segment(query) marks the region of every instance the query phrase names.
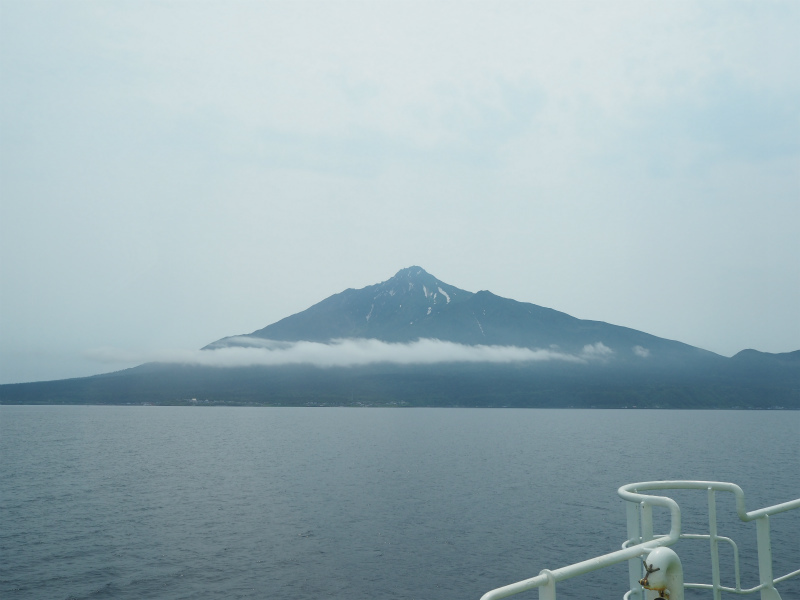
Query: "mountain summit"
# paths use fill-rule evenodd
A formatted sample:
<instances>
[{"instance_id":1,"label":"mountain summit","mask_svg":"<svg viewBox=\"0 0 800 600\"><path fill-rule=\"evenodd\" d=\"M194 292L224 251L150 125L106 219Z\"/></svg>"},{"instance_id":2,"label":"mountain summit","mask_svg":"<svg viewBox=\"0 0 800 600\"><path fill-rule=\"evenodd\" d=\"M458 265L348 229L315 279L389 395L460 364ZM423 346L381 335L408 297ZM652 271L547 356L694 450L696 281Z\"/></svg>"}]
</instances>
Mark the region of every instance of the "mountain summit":
<instances>
[{"instance_id":1,"label":"mountain summit","mask_svg":"<svg viewBox=\"0 0 800 600\"><path fill-rule=\"evenodd\" d=\"M349 289L334 295L303 311L247 335L221 339L205 348L210 349L239 343L248 337L285 341L325 341L344 338L371 338L389 342L403 342L425 337L438 337L429 331L434 323L448 320L449 308L457 306L470 298L473 294L440 281L420 267L414 266L401 270L393 277L383 282L357 290Z\"/></svg>"},{"instance_id":2,"label":"mountain summit","mask_svg":"<svg viewBox=\"0 0 800 600\"><path fill-rule=\"evenodd\" d=\"M334 339L368 338L397 343L429 338L469 345L487 345L553 349L574 353L592 353L595 358L636 363L719 358L715 354L677 342L656 337L642 332L597 321L582 320L552 309L496 296L488 291L470 292L443 282L420 267L413 266L401 270L384 282L358 289L348 289L324 300L303 311L246 335L224 338L208 345L205 349L251 344L253 338L292 342L301 341L327 342Z\"/></svg>"},{"instance_id":3,"label":"mountain summit","mask_svg":"<svg viewBox=\"0 0 800 600\"><path fill-rule=\"evenodd\" d=\"M409 267L400 271L389 280L357 290L349 289L328 298L304 311L281 320L248 335L253 337L287 341L325 341L342 338L371 338L394 342L408 341L422 337L432 337L424 334L424 324L432 322L451 304L455 305L469 298L472 294L442 282L419 267Z\"/></svg>"}]
</instances>

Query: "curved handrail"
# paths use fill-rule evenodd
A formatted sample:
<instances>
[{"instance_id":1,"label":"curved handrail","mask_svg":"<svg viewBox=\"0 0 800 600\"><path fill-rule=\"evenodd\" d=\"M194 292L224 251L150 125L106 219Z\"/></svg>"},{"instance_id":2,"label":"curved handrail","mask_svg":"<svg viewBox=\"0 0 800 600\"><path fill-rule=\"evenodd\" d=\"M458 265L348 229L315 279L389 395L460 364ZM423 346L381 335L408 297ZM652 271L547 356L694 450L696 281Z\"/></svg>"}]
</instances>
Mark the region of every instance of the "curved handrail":
<instances>
[{"instance_id":1,"label":"curved handrail","mask_svg":"<svg viewBox=\"0 0 800 600\"><path fill-rule=\"evenodd\" d=\"M678 503L668 497L640 493L661 490L695 489L725 491L733 493L735 497L737 514L741 520L747 522L800 507L800 498L750 512L746 512L744 493L739 486L731 483L721 482L686 480L668 480L632 483L620 487L617 492L624 500L644 506L659 506L669 509L671 517L669 534L644 541L632 546L627 546L632 540L628 540L621 550L557 569L551 570L544 569L537 576L491 590L482 596L480 600L498 600L522 592L545 586L552 588L552 594L546 597L555 599L554 583L602 568L623 562L650 552L658 547L674 545L681 537L681 515Z\"/></svg>"},{"instance_id":2,"label":"curved handrail","mask_svg":"<svg viewBox=\"0 0 800 600\"><path fill-rule=\"evenodd\" d=\"M669 497L639 494L638 492L625 490L626 498L633 502L639 502L666 507L671 511L671 527L668 535L644 542L591 559L550 571L546 569L542 571L535 577L494 589L482 596L480 600L497 600L550 583L561 581L602 568L623 562L649 552L658 547L672 545L680 539L681 521L680 509L677 503Z\"/></svg>"},{"instance_id":3,"label":"curved handrail","mask_svg":"<svg viewBox=\"0 0 800 600\"><path fill-rule=\"evenodd\" d=\"M738 485L725 482L682 480L669 480L665 481L656 481L633 483L622 486L618 489L618 493L623 499L633 502L638 502L642 498L663 498L663 497L638 494L639 491L690 489L696 489L724 491L733 493L735 497L737 514L742 521L749 522L764 516L768 516L800 507L800 498L749 512L746 512L744 492ZM661 503L651 501L650 504L657 505Z\"/></svg>"}]
</instances>

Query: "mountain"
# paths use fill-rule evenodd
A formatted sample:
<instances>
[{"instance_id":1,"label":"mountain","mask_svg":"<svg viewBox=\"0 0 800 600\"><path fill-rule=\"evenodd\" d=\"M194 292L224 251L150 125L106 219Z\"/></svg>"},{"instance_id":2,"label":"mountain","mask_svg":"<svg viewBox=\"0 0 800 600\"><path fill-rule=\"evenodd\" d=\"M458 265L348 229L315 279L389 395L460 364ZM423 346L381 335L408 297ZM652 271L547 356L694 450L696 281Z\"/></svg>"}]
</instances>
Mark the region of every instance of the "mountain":
<instances>
[{"instance_id":1,"label":"mountain","mask_svg":"<svg viewBox=\"0 0 800 600\"><path fill-rule=\"evenodd\" d=\"M294 347L297 342L322 342L327 352L338 352L347 343L378 344L377 340L415 351L414 341L433 339L460 345L447 348L500 351L529 349L531 355L555 357L547 360L460 362L446 354L446 361L409 364L385 360L338 367L319 367L308 364L275 364L271 366L203 366L203 360L192 364L149 363L114 373L60 381L0 385L0 404L189 404L299 406L425 406L627 408L800 408L800 352L770 354L746 349L730 359L686 344L600 321L582 320L555 310L496 296L488 291L471 292L446 284L417 266L401 270L385 282L336 294L302 311L251 333L223 338L207 345L200 354L207 357L223 356L230 350L262 348L260 356Z\"/></svg>"},{"instance_id":2,"label":"mountain","mask_svg":"<svg viewBox=\"0 0 800 600\"><path fill-rule=\"evenodd\" d=\"M592 346L618 362L681 362L685 364L725 359L710 352L628 328L597 321L582 320L552 309L496 296L489 291L469 292L440 281L420 267L414 266L402 270L389 280L357 290L349 289L328 298L303 311L249 334L221 339L208 345L205 349L252 345L253 340L302 341L326 342L344 338L367 338L397 343L429 338L469 345L489 345L552 349L577 354Z\"/></svg>"},{"instance_id":3,"label":"mountain","mask_svg":"<svg viewBox=\"0 0 800 600\"><path fill-rule=\"evenodd\" d=\"M785 366L800 366L800 350L784 353L770 353L760 352L753 349L746 349L736 354L732 359L737 364L754 366L759 365L766 367Z\"/></svg>"}]
</instances>

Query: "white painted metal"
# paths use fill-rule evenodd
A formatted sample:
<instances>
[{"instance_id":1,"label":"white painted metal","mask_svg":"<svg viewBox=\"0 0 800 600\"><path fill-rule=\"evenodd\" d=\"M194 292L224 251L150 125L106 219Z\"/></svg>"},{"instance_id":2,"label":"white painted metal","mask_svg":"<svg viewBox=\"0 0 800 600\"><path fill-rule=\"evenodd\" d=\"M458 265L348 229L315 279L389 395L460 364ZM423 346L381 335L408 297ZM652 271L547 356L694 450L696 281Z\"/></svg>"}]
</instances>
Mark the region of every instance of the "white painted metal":
<instances>
[{"instance_id":1,"label":"white painted metal","mask_svg":"<svg viewBox=\"0 0 800 600\"><path fill-rule=\"evenodd\" d=\"M655 570L647 575L647 585L645 595L646 600L655 600L665 597L671 600L684 600L684 584L683 569L678 555L668 547L659 547L649 553L645 560L648 566Z\"/></svg>"},{"instance_id":2,"label":"white painted metal","mask_svg":"<svg viewBox=\"0 0 800 600\"><path fill-rule=\"evenodd\" d=\"M641 520L639 510L639 504L629 502L626 503L627 515L627 523L628 539L637 543L641 543ZM631 591L628 597L631 600L643 600L642 590L638 583L641 576L642 565L639 557L628 559L629 569L629 588Z\"/></svg>"},{"instance_id":3,"label":"white painted metal","mask_svg":"<svg viewBox=\"0 0 800 600\"><path fill-rule=\"evenodd\" d=\"M765 515L757 519L757 538L759 565L759 571L760 585L764 586L761 590L761 600L780 600L780 596L774 587L774 582L772 566L772 552L771 548L769 516Z\"/></svg>"},{"instance_id":4,"label":"white painted metal","mask_svg":"<svg viewBox=\"0 0 800 600\"><path fill-rule=\"evenodd\" d=\"M721 600L720 578L717 529L716 512L716 505L715 490L709 486L708 491L709 521L709 532L712 572L713 600Z\"/></svg>"},{"instance_id":5,"label":"white painted metal","mask_svg":"<svg viewBox=\"0 0 800 600\"><path fill-rule=\"evenodd\" d=\"M535 577L495 589L483 595L481 600L498 600L521 592L538 588L540 600L556 600L556 583L580 575L628 560L630 591L625 594L624 600L650 600L650 591L646 597L638 579L643 576L641 556L654 556L660 559L668 554L654 551L674 545L679 539L709 539L712 559L712 584L685 583L680 569L680 597L670 588L670 600L683 600L683 588L712 589L714 600L719 600L722 591L744 594L761 591L761 600L782 600L774 585L800 574L800 569L773 579L769 516L789 510L800 508L800 498L795 500L749 512L746 512L744 494L740 487L732 483L699 481L655 481L629 484L618 489L618 494L628 502L627 515L628 539L621 550L555 570L543 570ZM715 494L719 491L734 493L738 517L743 521L757 521L760 585L744 591L740 585L738 549L733 541L717 534ZM709 506L709 534L681 534L681 514L677 504L671 497L642 494L643 491L690 489L707 490ZM735 589L720 584L718 546L719 540L733 545L735 574ZM653 535L652 506L660 506L670 510L670 532L665 535ZM678 577L675 564L669 564L673 588Z\"/></svg>"},{"instance_id":6,"label":"white painted metal","mask_svg":"<svg viewBox=\"0 0 800 600\"><path fill-rule=\"evenodd\" d=\"M540 576L543 575L546 579L546 583L539 588L539 600L556 600L555 577L549 570L545 569L540 572Z\"/></svg>"},{"instance_id":7,"label":"white painted metal","mask_svg":"<svg viewBox=\"0 0 800 600\"><path fill-rule=\"evenodd\" d=\"M645 542L654 539L654 535L652 517L652 506L643 502L639 503L642 525L642 542Z\"/></svg>"}]
</instances>

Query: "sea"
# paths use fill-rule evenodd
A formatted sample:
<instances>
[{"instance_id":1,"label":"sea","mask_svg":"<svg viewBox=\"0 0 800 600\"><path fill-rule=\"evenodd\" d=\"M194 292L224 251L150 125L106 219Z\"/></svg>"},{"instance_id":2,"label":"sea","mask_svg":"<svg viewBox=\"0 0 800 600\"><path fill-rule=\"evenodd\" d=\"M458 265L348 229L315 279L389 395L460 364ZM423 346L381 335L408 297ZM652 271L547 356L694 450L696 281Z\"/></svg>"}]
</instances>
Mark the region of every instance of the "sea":
<instances>
[{"instance_id":1,"label":"sea","mask_svg":"<svg viewBox=\"0 0 800 600\"><path fill-rule=\"evenodd\" d=\"M687 479L735 482L743 488L748 511L800 498L800 411L726 411L166 407L144 406L0 406L0 596L3 600L52 599L191 599L282 598L297 600L477 600L488 590L618 549L627 537L625 504L616 493L619 486L637 481ZM732 494L717 493L719 534L735 539L740 557L742 587L758 586L755 524L737 520ZM558 584L558 598L621 598L627 589L627 566L623 564ZM800 509L770 517L776 577L800 568ZM708 541L682 540L674 547L683 561L687 582L711 582ZM681 504L684 533L706 533L708 502L705 491L678 491L671 495ZM722 584L734 585L733 547L721 544ZM777 586L784 600L800 599L799 576ZM656 533L667 533L670 517L655 509ZM690 590L686 598L712 598L708 592ZM517 597L538 598L535 590Z\"/></svg>"}]
</instances>

